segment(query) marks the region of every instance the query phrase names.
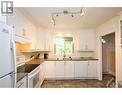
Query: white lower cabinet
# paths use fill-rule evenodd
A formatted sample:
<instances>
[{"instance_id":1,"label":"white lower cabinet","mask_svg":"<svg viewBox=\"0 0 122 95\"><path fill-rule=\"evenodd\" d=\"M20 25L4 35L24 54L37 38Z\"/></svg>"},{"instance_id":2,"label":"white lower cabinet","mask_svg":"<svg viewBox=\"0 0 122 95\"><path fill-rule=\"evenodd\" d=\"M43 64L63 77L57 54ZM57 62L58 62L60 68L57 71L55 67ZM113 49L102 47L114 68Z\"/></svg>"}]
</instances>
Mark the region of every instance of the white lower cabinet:
<instances>
[{"instance_id":1,"label":"white lower cabinet","mask_svg":"<svg viewBox=\"0 0 122 95\"><path fill-rule=\"evenodd\" d=\"M72 61L65 61L64 64L64 78L67 79L74 79L74 62Z\"/></svg>"},{"instance_id":2,"label":"white lower cabinet","mask_svg":"<svg viewBox=\"0 0 122 95\"><path fill-rule=\"evenodd\" d=\"M97 79L97 61L47 61L43 64L45 64L46 71L45 72L45 78L48 79Z\"/></svg>"},{"instance_id":3,"label":"white lower cabinet","mask_svg":"<svg viewBox=\"0 0 122 95\"><path fill-rule=\"evenodd\" d=\"M89 61L88 66L88 78L97 78L97 61Z\"/></svg>"},{"instance_id":4,"label":"white lower cabinet","mask_svg":"<svg viewBox=\"0 0 122 95\"><path fill-rule=\"evenodd\" d=\"M44 62L45 66L45 78L48 79L54 79L55 77L55 61L46 61Z\"/></svg>"},{"instance_id":5,"label":"white lower cabinet","mask_svg":"<svg viewBox=\"0 0 122 95\"><path fill-rule=\"evenodd\" d=\"M56 61L55 66L55 78L57 79L61 79L65 77L64 74L64 62L66 61Z\"/></svg>"},{"instance_id":6,"label":"white lower cabinet","mask_svg":"<svg viewBox=\"0 0 122 95\"><path fill-rule=\"evenodd\" d=\"M88 72L88 61L74 61L75 67L75 77L76 79L79 78L77 79L83 78L87 78Z\"/></svg>"},{"instance_id":7,"label":"white lower cabinet","mask_svg":"<svg viewBox=\"0 0 122 95\"><path fill-rule=\"evenodd\" d=\"M40 70L41 68L40 75L40 81L41 83L40 84L41 86L45 78L45 70L44 63L43 63L41 64L40 65Z\"/></svg>"}]
</instances>

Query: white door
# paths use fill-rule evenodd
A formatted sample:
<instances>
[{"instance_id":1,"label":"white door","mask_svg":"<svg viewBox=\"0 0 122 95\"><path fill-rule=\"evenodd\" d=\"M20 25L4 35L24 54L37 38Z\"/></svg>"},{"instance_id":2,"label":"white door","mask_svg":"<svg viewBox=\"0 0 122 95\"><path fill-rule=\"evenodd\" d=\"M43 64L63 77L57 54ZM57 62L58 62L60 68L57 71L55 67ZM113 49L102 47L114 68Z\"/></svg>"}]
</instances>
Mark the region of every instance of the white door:
<instances>
[{"instance_id":1,"label":"white door","mask_svg":"<svg viewBox=\"0 0 122 95\"><path fill-rule=\"evenodd\" d=\"M44 62L45 66L45 78L55 78L55 61L48 61Z\"/></svg>"},{"instance_id":2,"label":"white door","mask_svg":"<svg viewBox=\"0 0 122 95\"><path fill-rule=\"evenodd\" d=\"M97 61L89 61L88 68L88 77L91 78L97 78Z\"/></svg>"},{"instance_id":3,"label":"white door","mask_svg":"<svg viewBox=\"0 0 122 95\"><path fill-rule=\"evenodd\" d=\"M0 88L13 88L14 86L14 76L11 75L13 74L10 74L5 76L1 78L0 79Z\"/></svg>"},{"instance_id":4,"label":"white door","mask_svg":"<svg viewBox=\"0 0 122 95\"><path fill-rule=\"evenodd\" d=\"M88 73L88 61L74 61L75 67L75 78L86 78Z\"/></svg>"},{"instance_id":5,"label":"white door","mask_svg":"<svg viewBox=\"0 0 122 95\"><path fill-rule=\"evenodd\" d=\"M73 79L74 77L74 62L72 61L65 61L64 66L65 71L64 69L65 78L67 79L70 78L68 79Z\"/></svg>"},{"instance_id":6,"label":"white door","mask_svg":"<svg viewBox=\"0 0 122 95\"><path fill-rule=\"evenodd\" d=\"M0 15L0 23L4 23L5 25L6 21L6 16L1 16L1 13Z\"/></svg>"},{"instance_id":7,"label":"white door","mask_svg":"<svg viewBox=\"0 0 122 95\"><path fill-rule=\"evenodd\" d=\"M55 69L56 77L55 75L56 79L63 79L64 77L64 61L56 61L56 65Z\"/></svg>"},{"instance_id":8,"label":"white door","mask_svg":"<svg viewBox=\"0 0 122 95\"><path fill-rule=\"evenodd\" d=\"M6 25L0 24L0 44L1 42L0 49L0 77L1 77L9 73L14 71L14 65L11 59L13 58L11 58L12 56L11 48L10 43L11 45L10 39L10 35L11 29L8 29L10 28Z\"/></svg>"}]
</instances>

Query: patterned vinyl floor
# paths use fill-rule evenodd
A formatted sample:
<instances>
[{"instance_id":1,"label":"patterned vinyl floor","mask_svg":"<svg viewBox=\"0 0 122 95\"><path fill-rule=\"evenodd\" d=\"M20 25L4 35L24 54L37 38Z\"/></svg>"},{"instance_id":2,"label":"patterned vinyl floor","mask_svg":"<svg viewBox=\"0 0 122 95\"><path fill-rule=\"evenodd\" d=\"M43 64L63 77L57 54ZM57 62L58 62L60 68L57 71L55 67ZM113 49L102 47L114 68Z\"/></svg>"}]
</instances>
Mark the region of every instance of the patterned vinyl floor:
<instances>
[{"instance_id":1,"label":"patterned vinyl floor","mask_svg":"<svg viewBox=\"0 0 122 95\"><path fill-rule=\"evenodd\" d=\"M41 88L108 88L106 87L110 88L108 87L112 88L116 87L114 86L115 84L115 80L114 76L113 76L109 74L104 74L103 76L103 80L102 81L93 79L82 79L78 80L80 79L70 80L45 80L42 85Z\"/></svg>"}]
</instances>

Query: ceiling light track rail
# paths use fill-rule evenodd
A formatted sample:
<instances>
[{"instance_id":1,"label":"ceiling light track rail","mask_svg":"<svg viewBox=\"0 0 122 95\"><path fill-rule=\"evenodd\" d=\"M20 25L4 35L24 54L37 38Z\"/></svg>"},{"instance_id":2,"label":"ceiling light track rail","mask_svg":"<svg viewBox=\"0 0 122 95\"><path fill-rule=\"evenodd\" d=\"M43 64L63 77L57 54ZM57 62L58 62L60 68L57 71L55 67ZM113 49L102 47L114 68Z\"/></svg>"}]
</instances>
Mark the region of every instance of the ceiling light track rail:
<instances>
[{"instance_id":1,"label":"ceiling light track rail","mask_svg":"<svg viewBox=\"0 0 122 95\"><path fill-rule=\"evenodd\" d=\"M51 21L55 27L56 24L56 17L64 15L70 15L71 17L75 17L73 16L78 15L83 16L84 14L84 8L80 8L82 9L79 11L73 12L66 10L61 11L63 12L53 12L51 15Z\"/></svg>"}]
</instances>

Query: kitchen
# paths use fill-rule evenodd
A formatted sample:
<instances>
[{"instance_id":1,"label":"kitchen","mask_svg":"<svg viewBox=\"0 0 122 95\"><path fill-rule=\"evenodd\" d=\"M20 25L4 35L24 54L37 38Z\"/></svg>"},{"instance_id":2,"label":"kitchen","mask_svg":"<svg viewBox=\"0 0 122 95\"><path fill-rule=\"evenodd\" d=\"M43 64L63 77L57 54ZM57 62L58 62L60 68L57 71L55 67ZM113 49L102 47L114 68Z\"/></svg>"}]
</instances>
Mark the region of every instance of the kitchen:
<instances>
[{"instance_id":1,"label":"kitchen","mask_svg":"<svg viewBox=\"0 0 122 95\"><path fill-rule=\"evenodd\" d=\"M4 47L8 47L6 45L0 46L1 53L0 57L3 59L0 59L1 65L0 70L7 71L5 66L3 66L2 62L7 63L13 61L14 65L12 76L11 85L9 85L8 79L3 79L2 81L3 75L2 78L0 73L0 87L35 88L93 88L122 87L121 83L122 79L122 73L121 65L122 67L121 56L121 37L122 33L121 28L121 19L122 13L121 15L122 8L105 8L101 7L99 8L95 7L67 8L32 8L34 7L27 8L23 7L17 8L15 6L14 12L12 16L8 16L0 17L0 22L2 27L0 30L1 34L7 30L13 31L12 33L8 33L9 35L0 36L0 43L3 43L6 36L10 39L6 39L6 43L11 46L4 50ZM101 44L105 42L101 37L114 32L115 34L115 65L114 70L116 67L115 76L111 73L105 74L102 70L102 46ZM12 46L8 42L11 40ZM12 50L12 55L8 55Z\"/></svg>"}]
</instances>

